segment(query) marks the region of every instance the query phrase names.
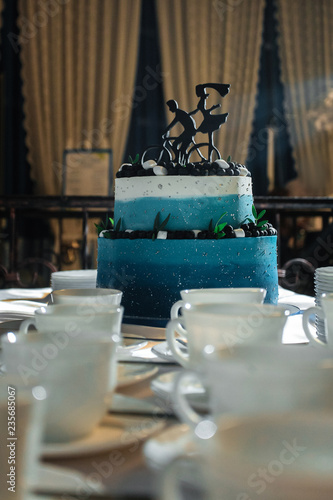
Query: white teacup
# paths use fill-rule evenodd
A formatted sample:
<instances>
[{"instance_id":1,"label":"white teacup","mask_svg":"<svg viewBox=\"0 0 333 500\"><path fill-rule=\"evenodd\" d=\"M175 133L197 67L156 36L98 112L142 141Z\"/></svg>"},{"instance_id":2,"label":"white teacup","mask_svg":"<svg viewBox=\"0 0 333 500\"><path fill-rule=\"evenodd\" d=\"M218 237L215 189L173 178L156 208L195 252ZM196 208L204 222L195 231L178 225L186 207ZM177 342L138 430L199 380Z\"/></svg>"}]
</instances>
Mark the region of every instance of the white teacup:
<instances>
[{"instance_id":1,"label":"white teacup","mask_svg":"<svg viewBox=\"0 0 333 500\"><path fill-rule=\"evenodd\" d=\"M234 303L238 304L245 303L255 303L262 304L266 295L266 290L261 288L204 288L202 289L190 289L182 290L180 293L182 300L177 301L172 307L170 313L171 319L176 319L180 317L180 311L189 305L193 306L194 305L210 303ZM183 335L186 335L186 331L181 325L181 331Z\"/></svg>"},{"instance_id":2,"label":"white teacup","mask_svg":"<svg viewBox=\"0 0 333 500\"><path fill-rule=\"evenodd\" d=\"M46 306L36 310L34 317L26 319L20 326L20 332L28 333L30 326L34 326L37 330L45 332L67 334L70 338L82 333L91 335L96 338L102 336L114 337L118 336L120 340L121 323L124 309L123 306L113 305L77 303L75 304L59 304Z\"/></svg>"},{"instance_id":3,"label":"white teacup","mask_svg":"<svg viewBox=\"0 0 333 500\"><path fill-rule=\"evenodd\" d=\"M333 488L333 461L332 456L333 414L320 412L310 413L299 412L279 415L260 416L252 418L228 419L224 418L220 420L214 435L205 437L198 429L195 439L200 457L189 456L184 465L184 457L175 459L165 470L161 483L162 495L161 500L184 499L181 479L185 478L190 483L195 483L198 477L202 476L203 482L199 488L204 490L199 497L208 500L248 500L261 497L266 500L293 500L297 499L308 500L331 500Z\"/></svg>"},{"instance_id":4,"label":"white teacup","mask_svg":"<svg viewBox=\"0 0 333 500\"><path fill-rule=\"evenodd\" d=\"M179 317L180 309L186 306L186 304L194 305L206 303L225 303L223 302L232 303L263 303L266 293L266 289L256 288L205 288L201 289L190 289L182 290L180 293L182 299L173 304L170 314L171 319L175 319Z\"/></svg>"},{"instance_id":5,"label":"white teacup","mask_svg":"<svg viewBox=\"0 0 333 500\"><path fill-rule=\"evenodd\" d=\"M34 387L21 387L22 382L19 378L6 375L0 378L0 494L1 500L24 500L30 483L36 480L38 459L41 451L41 447L43 407L43 402L37 400L34 396Z\"/></svg>"},{"instance_id":6,"label":"white teacup","mask_svg":"<svg viewBox=\"0 0 333 500\"><path fill-rule=\"evenodd\" d=\"M11 332L2 337L3 360L8 374L20 377L24 385L29 386L32 380L37 380L43 387L47 394L46 405L44 441L61 442L80 438L90 433L104 416L111 398L113 388L116 384L114 379L116 362L116 344L112 339L99 337L95 338L89 336L63 339L47 332L32 332L27 335L23 333Z\"/></svg>"},{"instance_id":7,"label":"white teacup","mask_svg":"<svg viewBox=\"0 0 333 500\"><path fill-rule=\"evenodd\" d=\"M120 305L122 297L122 291L114 289L96 288L94 289L90 288L86 289L82 288L76 289L69 289L53 290L51 293L51 302L54 304L72 304L83 303L89 306L93 304L116 305Z\"/></svg>"},{"instance_id":8,"label":"white teacup","mask_svg":"<svg viewBox=\"0 0 333 500\"><path fill-rule=\"evenodd\" d=\"M168 322L166 329L166 336L168 344L175 359L184 367L196 366L201 362L204 349L208 344L215 348L224 347L231 350L237 345L247 343L280 345L282 341L282 334L289 312L286 307L261 304L240 304L222 303L220 304L203 304L185 307L183 311L183 319L175 319ZM181 350L177 338L177 333L181 335L181 322L185 322L185 326L188 333L187 337L188 355Z\"/></svg>"},{"instance_id":9,"label":"white teacup","mask_svg":"<svg viewBox=\"0 0 333 500\"><path fill-rule=\"evenodd\" d=\"M333 399L331 395L333 384L333 357L328 357L328 351L316 350L303 345L288 345L274 346L249 344L235 347L232 353L227 349L205 354L203 360L195 371L180 371L176 378L172 394L175 411L181 421L195 427L204 420L210 419L216 422L221 415L240 415L271 414L299 410L307 411L326 410L333 410ZM189 381L200 382L206 389L208 395L209 417L204 418L191 407L184 390Z\"/></svg>"},{"instance_id":10,"label":"white teacup","mask_svg":"<svg viewBox=\"0 0 333 500\"><path fill-rule=\"evenodd\" d=\"M327 348L333 348L333 293L329 294L325 294L321 296L321 307L315 306L309 308L303 312L303 328L308 339L311 344L317 346L322 346ZM310 318L312 315L316 315L320 318L325 321L325 327L326 343L317 336L315 328L310 327Z\"/></svg>"}]
</instances>

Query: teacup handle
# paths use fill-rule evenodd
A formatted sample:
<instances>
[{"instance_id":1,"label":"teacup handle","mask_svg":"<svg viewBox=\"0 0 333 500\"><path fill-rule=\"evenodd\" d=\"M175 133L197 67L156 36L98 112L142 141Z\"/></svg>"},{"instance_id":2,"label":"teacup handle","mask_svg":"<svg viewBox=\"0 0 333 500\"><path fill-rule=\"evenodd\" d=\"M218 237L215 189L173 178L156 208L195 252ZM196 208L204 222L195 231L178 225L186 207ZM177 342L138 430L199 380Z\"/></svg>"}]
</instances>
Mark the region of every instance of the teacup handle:
<instances>
[{"instance_id":1,"label":"teacup handle","mask_svg":"<svg viewBox=\"0 0 333 500\"><path fill-rule=\"evenodd\" d=\"M182 300L180 300L173 304L173 305L171 308L170 315L171 319L179 319L179 312L181 308L185 306L186 302ZM182 335L186 336L187 334L187 332L182 325L179 325L179 331Z\"/></svg>"},{"instance_id":2,"label":"teacup handle","mask_svg":"<svg viewBox=\"0 0 333 500\"><path fill-rule=\"evenodd\" d=\"M186 396L182 390L183 384L193 379L201 381L200 377L197 372L191 371L180 371L176 376L174 383L172 397L174 405L174 410L176 414L182 422L187 424L191 427L194 428L203 420L202 416L193 409L189 403ZM211 420L212 417L206 416L205 420Z\"/></svg>"},{"instance_id":3,"label":"teacup handle","mask_svg":"<svg viewBox=\"0 0 333 500\"><path fill-rule=\"evenodd\" d=\"M166 337L167 343L174 357L181 365L185 367L189 367L189 356L184 354L180 348L180 345L177 340L176 335L177 331L179 333L182 328L180 323L178 319L173 319L168 322L166 329Z\"/></svg>"},{"instance_id":4,"label":"teacup handle","mask_svg":"<svg viewBox=\"0 0 333 500\"><path fill-rule=\"evenodd\" d=\"M303 326L304 331L310 343L311 344L316 346L320 345L327 348L327 344L318 338L318 337L314 332L314 328L310 329L309 325L310 323L310 316L314 314L317 314L320 318L324 319L324 313L322 309L316 306L315 307L311 307L304 311L302 320Z\"/></svg>"},{"instance_id":5,"label":"teacup handle","mask_svg":"<svg viewBox=\"0 0 333 500\"><path fill-rule=\"evenodd\" d=\"M36 323L34 316L33 318L29 318L23 321L20 326L19 328L19 332L22 333L27 334L29 330L30 326L34 326L37 330Z\"/></svg>"}]
</instances>

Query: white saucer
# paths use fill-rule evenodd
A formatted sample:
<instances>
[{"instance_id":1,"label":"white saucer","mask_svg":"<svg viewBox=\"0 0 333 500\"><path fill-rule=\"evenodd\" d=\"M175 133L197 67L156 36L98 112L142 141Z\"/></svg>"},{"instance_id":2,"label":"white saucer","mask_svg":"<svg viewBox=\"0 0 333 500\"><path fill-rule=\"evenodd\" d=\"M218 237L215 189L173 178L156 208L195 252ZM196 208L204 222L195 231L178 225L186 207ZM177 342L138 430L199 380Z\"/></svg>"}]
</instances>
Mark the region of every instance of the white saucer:
<instances>
[{"instance_id":1,"label":"white saucer","mask_svg":"<svg viewBox=\"0 0 333 500\"><path fill-rule=\"evenodd\" d=\"M169 347L167 342L165 341L155 345L151 348L152 352L162 359L163 359L169 362L178 363L175 359ZM187 355L188 351L187 347L180 345L179 346L181 351L183 351Z\"/></svg>"},{"instance_id":2,"label":"white saucer","mask_svg":"<svg viewBox=\"0 0 333 500\"><path fill-rule=\"evenodd\" d=\"M301 310L300 309L300 308L296 306L291 304L281 303L279 301L278 305L281 306L285 307L289 312L291 316L292 315L299 314Z\"/></svg>"},{"instance_id":3,"label":"white saucer","mask_svg":"<svg viewBox=\"0 0 333 500\"><path fill-rule=\"evenodd\" d=\"M151 367L145 363L118 363L117 388L123 388L142 381L154 375L158 372L158 367L156 366Z\"/></svg>"},{"instance_id":4,"label":"white saucer","mask_svg":"<svg viewBox=\"0 0 333 500\"><path fill-rule=\"evenodd\" d=\"M178 456L183 455L191 455L197 452L195 446L193 439L193 432L187 424L176 424L148 440L143 447L143 453L146 461L150 468L157 470L163 470L165 466Z\"/></svg>"},{"instance_id":5,"label":"white saucer","mask_svg":"<svg viewBox=\"0 0 333 500\"><path fill-rule=\"evenodd\" d=\"M204 387L198 382L194 383L195 382L183 386L183 392L186 396L190 403L196 410L201 411L208 411L208 396ZM179 370L165 373L153 379L150 385L151 389L155 394L163 399L170 401L174 388L174 380Z\"/></svg>"},{"instance_id":6,"label":"white saucer","mask_svg":"<svg viewBox=\"0 0 333 500\"><path fill-rule=\"evenodd\" d=\"M88 456L92 454L100 453L119 448L124 447L145 439L164 427L165 422L153 418L124 416L119 417L112 415L107 415L91 434L81 439L65 443L47 443L42 446L42 458L53 458L83 456Z\"/></svg>"},{"instance_id":7,"label":"white saucer","mask_svg":"<svg viewBox=\"0 0 333 500\"><path fill-rule=\"evenodd\" d=\"M152 346L147 345L149 346L126 353L124 352L118 355L118 362L143 363L147 364L151 363L155 364L161 364L170 363L170 360L163 359L154 352ZM172 360L171 363L175 364L176 362Z\"/></svg>"},{"instance_id":8,"label":"white saucer","mask_svg":"<svg viewBox=\"0 0 333 500\"><path fill-rule=\"evenodd\" d=\"M36 474L34 478L28 478L28 490L40 491L46 494L60 494L64 493L69 494L74 494L79 491L83 493L87 496L95 493L102 494L105 490L101 482L97 484L96 480L92 481L82 473L72 469L44 463L38 463L36 469Z\"/></svg>"},{"instance_id":9,"label":"white saucer","mask_svg":"<svg viewBox=\"0 0 333 500\"><path fill-rule=\"evenodd\" d=\"M59 496L49 495L46 496L32 493L33 492L28 492L24 494L24 500L59 500Z\"/></svg>"},{"instance_id":10,"label":"white saucer","mask_svg":"<svg viewBox=\"0 0 333 500\"><path fill-rule=\"evenodd\" d=\"M129 324L123 323L122 326L122 333L125 335L129 334L133 335L137 335L144 338L151 340L165 340L165 328L148 326L142 325Z\"/></svg>"},{"instance_id":11,"label":"white saucer","mask_svg":"<svg viewBox=\"0 0 333 500\"><path fill-rule=\"evenodd\" d=\"M133 352L144 347L148 344L148 341L144 340L134 339L123 339L122 341L122 345L117 346L117 356L120 357L123 355L128 355Z\"/></svg>"}]
</instances>

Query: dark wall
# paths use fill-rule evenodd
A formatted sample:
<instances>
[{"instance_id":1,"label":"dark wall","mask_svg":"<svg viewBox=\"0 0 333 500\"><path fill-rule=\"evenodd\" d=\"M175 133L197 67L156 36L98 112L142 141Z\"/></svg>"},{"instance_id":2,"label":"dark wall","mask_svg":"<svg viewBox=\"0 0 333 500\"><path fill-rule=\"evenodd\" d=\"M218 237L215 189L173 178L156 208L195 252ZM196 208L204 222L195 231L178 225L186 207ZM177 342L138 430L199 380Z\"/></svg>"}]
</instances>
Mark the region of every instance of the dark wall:
<instances>
[{"instance_id":1,"label":"dark wall","mask_svg":"<svg viewBox=\"0 0 333 500\"><path fill-rule=\"evenodd\" d=\"M1 176L0 193L5 194L31 194L33 189L32 183L30 180L30 169L27 160L27 149L25 145L25 134L23 124L24 115L23 110L22 83L20 76L21 67L19 55L19 46L16 42L18 34L18 29L16 23L18 14L17 7L17 0L5 0L5 4L3 14L3 20L1 34L1 58L0 63L1 85L1 168L2 175Z\"/></svg>"}]
</instances>

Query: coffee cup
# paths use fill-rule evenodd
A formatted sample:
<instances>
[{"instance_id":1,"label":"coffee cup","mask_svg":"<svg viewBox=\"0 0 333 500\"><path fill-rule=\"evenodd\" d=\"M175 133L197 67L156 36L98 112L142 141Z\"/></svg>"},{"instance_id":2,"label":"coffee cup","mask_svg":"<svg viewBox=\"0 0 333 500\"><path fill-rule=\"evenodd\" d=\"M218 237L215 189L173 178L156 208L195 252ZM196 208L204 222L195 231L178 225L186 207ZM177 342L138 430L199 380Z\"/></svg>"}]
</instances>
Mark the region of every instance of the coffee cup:
<instances>
[{"instance_id":1,"label":"coffee cup","mask_svg":"<svg viewBox=\"0 0 333 500\"><path fill-rule=\"evenodd\" d=\"M122 291L114 289L98 288L79 288L77 289L67 289L53 290L51 293L51 302L54 304L86 304L89 308L92 304L103 305L120 305L122 297Z\"/></svg>"},{"instance_id":2,"label":"coffee cup","mask_svg":"<svg viewBox=\"0 0 333 500\"><path fill-rule=\"evenodd\" d=\"M304 411L328 410L333 412L333 399L331 395L333 384L333 357L329 357L327 352L313 349L303 345L286 345L276 346L248 344L238 346L231 352L227 349L214 350L205 354L201 363L197 366L196 371L182 370L177 374L172 393L175 411L181 421L195 428L201 422L208 418L215 423L221 415L241 415L272 414L298 410ZM188 384L199 381L205 387L208 397L208 416L203 417L191 406L184 390Z\"/></svg>"},{"instance_id":3,"label":"coffee cup","mask_svg":"<svg viewBox=\"0 0 333 500\"><path fill-rule=\"evenodd\" d=\"M74 338L58 336L48 332L39 331L26 334L18 332L8 332L2 339L3 360L8 374L12 376L20 377L22 385L29 386L32 380L37 380L47 394L45 416L44 440L48 442L63 442L80 438L90 433L105 415L115 386L116 344L111 338L103 337L79 336Z\"/></svg>"},{"instance_id":4,"label":"coffee cup","mask_svg":"<svg viewBox=\"0 0 333 500\"><path fill-rule=\"evenodd\" d=\"M194 305L206 303L225 303L223 302L232 303L263 303L266 294L266 290L261 288L205 288L201 289L188 289L180 291L181 299L172 306L170 314L171 319L175 319L179 317L179 313L182 308L186 306L186 304Z\"/></svg>"},{"instance_id":5,"label":"coffee cup","mask_svg":"<svg viewBox=\"0 0 333 500\"><path fill-rule=\"evenodd\" d=\"M32 325L38 330L50 333L60 332L63 334L67 334L72 337L81 334L89 334L96 338L101 336L116 337L120 338L122 316L124 311L123 306L114 305L98 304L74 303L76 304L59 304L42 307L36 310L34 316L23 321L20 326L20 332L27 333Z\"/></svg>"},{"instance_id":6,"label":"coffee cup","mask_svg":"<svg viewBox=\"0 0 333 500\"><path fill-rule=\"evenodd\" d=\"M221 418L214 432L208 433L203 429L197 429L194 439L198 453L190 456L177 457L164 470L160 483L160 500L198 498L209 500L249 500L257 497L272 500L311 500L315 499L328 500L332 498L333 484L331 456L332 452L333 416L331 412L293 412L287 414L237 418ZM191 487L191 497L185 496L184 491L189 483Z\"/></svg>"},{"instance_id":7,"label":"coffee cup","mask_svg":"<svg viewBox=\"0 0 333 500\"><path fill-rule=\"evenodd\" d=\"M303 328L306 335L311 345L324 347L329 348L333 348L333 293L329 294L323 294L320 300L321 306L315 306L309 308L303 312ZM325 341L320 338L317 334L315 328L310 326L311 322L311 316L316 315L325 323Z\"/></svg>"},{"instance_id":8,"label":"coffee cup","mask_svg":"<svg viewBox=\"0 0 333 500\"><path fill-rule=\"evenodd\" d=\"M201 304L193 306L188 306L183 309L183 319L175 319L168 322L166 329L166 336L169 347L175 359L184 367L196 366L201 362L203 352L208 344L215 348L222 347L232 350L237 345L246 343L280 345L282 341L282 334L289 312L288 308L281 306L276 306L264 304L244 304L222 303L220 304ZM177 339L177 334L182 335L181 329L183 321L187 332L188 355L183 352Z\"/></svg>"},{"instance_id":9,"label":"coffee cup","mask_svg":"<svg viewBox=\"0 0 333 500\"><path fill-rule=\"evenodd\" d=\"M170 313L171 319L176 319L180 317L180 311L189 306L208 303L234 303L238 304L245 303L255 303L262 304L266 295L266 290L261 288L205 288L201 289L188 289L180 291L181 299L172 306ZM182 325L180 329L183 335L186 335L186 331Z\"/></svg>"}]
</instances>

